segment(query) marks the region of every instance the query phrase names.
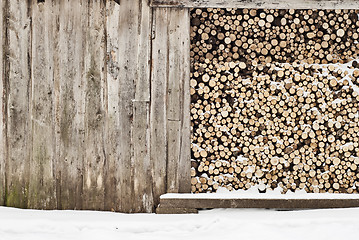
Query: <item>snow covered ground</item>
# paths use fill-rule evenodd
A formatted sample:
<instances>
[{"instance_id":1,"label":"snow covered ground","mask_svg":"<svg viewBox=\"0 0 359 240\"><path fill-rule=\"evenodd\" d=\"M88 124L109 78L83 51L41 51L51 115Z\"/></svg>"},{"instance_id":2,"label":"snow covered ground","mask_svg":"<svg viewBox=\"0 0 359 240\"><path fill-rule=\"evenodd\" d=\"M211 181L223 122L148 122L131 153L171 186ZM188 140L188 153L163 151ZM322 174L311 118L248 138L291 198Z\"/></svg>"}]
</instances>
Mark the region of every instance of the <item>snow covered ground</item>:
<instances>
[{"instance_id":1,"label":"snow covered ground","mask_svg":"<svg viewBox=\"0 0 359 240\"><path fill-rule=\"evenodd\" d=\"M159 240L166 239L214 239L219 240L229 238L234 239L267 240L276 239L281 240L306 239L324 240L337 239L359 239L359 208L345 209L291 211L226 209L204 210L198 214L182 215L129 214L125 214L105 212L75 211L48 211L24 210L0 207L0 240L61 240L89 240L94 239L98 240L123 239L129 240L144 239L149 240L154 239Z\"/></svg>"}]
</instances>

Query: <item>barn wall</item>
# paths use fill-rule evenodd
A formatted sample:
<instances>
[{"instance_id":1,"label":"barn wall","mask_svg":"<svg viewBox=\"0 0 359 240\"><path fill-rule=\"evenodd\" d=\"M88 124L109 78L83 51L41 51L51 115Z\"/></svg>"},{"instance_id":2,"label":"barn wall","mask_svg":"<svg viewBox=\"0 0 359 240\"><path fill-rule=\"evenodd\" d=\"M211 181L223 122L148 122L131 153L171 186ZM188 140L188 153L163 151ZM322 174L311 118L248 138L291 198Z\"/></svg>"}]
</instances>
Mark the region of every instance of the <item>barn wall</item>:
<instances>
[{"instance_id":1,"label":"barn wall","mask_svg":"<svg viewBox=\"0 0 359 240\"><path fill-rule=\"evenodd\" d=\"M79 209L112 210L124 212L152 212L158 203L160 195L167 192L190 192L190 142L189 93L189 64L189 14L187 9L149 8L147 0L84 0L74 1L0 0L0 45L0 71L1 79L0 86L2 115L0 121L0 204L14 207L48 209Z\"/></svg>"}]
</instances>

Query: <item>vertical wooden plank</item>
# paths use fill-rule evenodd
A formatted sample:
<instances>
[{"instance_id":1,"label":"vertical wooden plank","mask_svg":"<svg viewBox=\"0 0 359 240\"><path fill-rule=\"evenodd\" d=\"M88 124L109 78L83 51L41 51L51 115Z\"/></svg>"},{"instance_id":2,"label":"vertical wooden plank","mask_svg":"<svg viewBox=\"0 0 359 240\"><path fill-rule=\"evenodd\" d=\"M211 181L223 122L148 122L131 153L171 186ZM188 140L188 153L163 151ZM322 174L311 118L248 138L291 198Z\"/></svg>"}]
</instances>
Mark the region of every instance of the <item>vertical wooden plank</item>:
<instances>
[{"instance_id":1,"label":"vertical wooden plank","mask_svg":"<svg viewBox=\"0 0 359 240\"><path fill-rule=\"evenodd\" d=\"M133 131L133 100L135 96L135 80L137 76L137 57L138 19L138 7L140 0L125 0L120 3L119 24L118 28L119 34L118 50L119 54L119 70L120 74L118 79L119 83L119 104L120 108L119 135L119 144L120 154L119 159L121 167L118 169L120 176L120 190L121 194L120 211L127 212L134 212L133 206L134 194L134 186L133 177L134 173L133 150L133 141L132 137Z\"/></svg>"},{"instance_id":2,"label":"vertical wooden plank","mask_svg":"<svg viewBox=\"0 0 359 240\"><path fill-rule=\"evenodd\" d=\"M157 8L153 10L154 35L152 42L152 65L151 88L151 98L150 121L151 143L150 145L151 151L152 174L153 178L153 193L155 202L155 206L157 206L159 202L159 195L166 193L167 155L167 112L166 108L167 104L167 90L168 68L168 20L167 16L168 10L167 8Z\"/></svg>"},{"instance_id":3,"label":"vertical wooden plank","mask_svg":"<svg viewBox=\"0 0 359 240\"><path fill-rule=\"evenodd\" d=\"M175 9L168 9L168 50L169 60L168 86L167 90L168 94L167 117L168 121L168 128L167 133L168 137L167 166L167 192L190 192L190 152L189 99L189 56L189 31L190 27L189 20L189 9Z\"/></svg>"},{"instance_id":4,"label":"vertical wooden plank","mask_svg":"<svg viewBox=\"0 0 359 240\"><path fill-rule=\"evenodd\" d=\"M133 208L134 212L152 212L154 209L154 203L152 189L153 186L150 156L150 141L149 120L150 84L151 40L152 18L152 10L148 5L147 1L140 0L138 3L137 12L135 12L135 17L134 22L139 21L133 26L137 26L137 32L133 37L137 39L134 48L136 48L137 68L134 76L135 78L135 89L133 125L133 130L132 134L134 151L133 162L134 171L133 175L134 187Z\"/></svg>"},{"instance_id":5,"label":"vertical wooden plank","mask_svg":"<svg viewBox=\"0 0 359 240\"><path fill-rule=\"evenodd\" d=\"M56 196L53 163L54 164L55 151L53 143L54 139L53 104L53 71L51 58L53 50L49 43L49 33L51 30L51 23L50 19L51 9L51 5L49 2L43 3L39 3L35 0L32 3L32 82L32 114L31 118L32 124L32 154L30 164L29 195L28 208L49 209L54 209L56 206Z\"/></svg>"},{"instance_id":6,"label":"vertical wooden plank","mask_svg":"<svg viewBox=\"0 0 359 240\"><path fill-rule=\"evenodd\" d=\"M5 204L5 192L6 187L5 176L6 152L6 124L5 126L6 121L4 121L6 117L6 109L4 105L4 100L6 100L6 93L4 84L5 78L4 69L5 63L4 59L5 55L5 36L6 22L4 17L5 15L4 13L6 8L5 4L5 0L0 0L0 58L0 104L1 111L0 122L0 206Z\"/></svg>"},{"instance_id":7,"label":"vertical wooden plank","mask_svg":"<svg viewBox=\"0 0 359 240\"><path fill-rule=\"evenodd\" d=\"M190 138L191 134L190 126L191 122L190 117L190 53L190 13L189 9L181 9L183 10L178 10L180 15L180 23L178 31L181 35L179 46L181 55L180 60L181 58L180 72L179 70L180 75L182 90L180 97L181 103L181 113L180 118L181 124L180 133L181 131L180 147L180 151L178 169L178 184L179 182L178 192L183 193L191 193L191 178L190 174L191 164L191 152L190 148L191 140Z\"/></svg>"},{"instance_id":8,"label":"vertical wooden plank","mask_svg":"<svg viewBox=\"0 0 359 240\"><path fill-rule=\"evenodd\" d=\"M57 56L54 58L56 63L55 78L56 100L55 104L56 134L57 132L56 141L59 147L57 154L59 159L57 165L56 175L57 181L57 188L58 208L63 209L82 209L83 179L83 171L85 131L84 121L85 109L85 96L84 71L83 48L84 39L82 31L83 21L81 7L81 1L69 1L65 0L57 1L53 0L55 8L59 3L58 36L58 42L55 44L57 48Z\"/></svg>"},{"instance_id":9,"label":"vertical wooden plank","mask_svg":"<svg viewBox=\"0 0 359 240\"><path fill-rule=\"evenodd\" d=\"M60 1L51 0L45 2L51 11L47 13L47 19L48 25L47 36L49 48L51 49L49 56L49 68L52 68L53 87L53 109L52 116L54 132L53 141L52 145L54 150L53 167L55 181L56 201L56 205L57 209L62 209L61 202L61 175L62 171L61 168L63 164L63 159L60 158L61 154L61 136L62 134L60 121L61 117L61 86L60 82L61 80L60 69L61 65L60 52L60 33L62 32L60 28Z\"/></svg>"},{"instance_id":10,"label":"vertical wooden plank","mask_svg":"<svg viewBox=\"0 0 359 240\"><path fill-rule=\"evenodd\" d=\"M121 5L113 1L108 1L108 8L109 14L107 22L109 24L108 28L108 51L110 59L108 65L109 121L108 127L109 133L109 157L107 163L107 169L113 168L114 178L108 182L106 192L112 199L110 206L116 210L123 212L133 212L133 143L132 139L133 117L133 104L135 84L135 75L137 67L136 46L137 27L135 25L136 10L137 4L127 0L121 2ZM109 19L114 20L117 25L109 23ZM111 184L114 180L116 189ZM114 9L110 9L112 5ZM110 193L114 191L117 193Z\"/></svg>"},{"instance_id":11,"label":"vertical wooden plank","mask_svg":"<svg viewBox=\"0 0 359 240\"><path fill-rule=\"evenodd\" d=\"M105 2L93 0L92 1L84 2L82 6L82 11L85 11L83 15L87 18L86 24L82 27L85 32L85 51L83 57L85 61L85 75L84 83L86 87L85 116L85 142L84 173L84 184L83 195L84 201L83 205L84 209L102 210L104 206L104 171L105 155L104 122L106 116L105 95L106 84L105 61L105 53L106 49L105 40Z\"/></svg>"},{"instance_id":12,"label":"vertical wooden plank","mask_svg":"<svg viewBox=\"0 0 359 240\"><path fill-rule=\"evenodd\" d=\"M7 188L6 205L27 208L29 180L29 166L31 151L31 123L30 119L31 81L31 53L30 49L31 45L31 9L28 1L13 0L7 2L8 20L8 26L7 33L9 48L8 56L6 60L8 65L8 75L7 79L8 91L7 113L8 158L8 163L6 168L7 174Z\"/></svg>"},{"instance_id":13,"label":"vertical wooden plank","mask_svg":"<svg viewBox=\"0 0 359 240\"><path fill-rule=\"evenodd\" d=\"M149 102L145 101L135 101L134 104L133 135L134 147L134 175L132 176L134 179L134 188L133 208L132 206L134 212L153 212L154 208L154 202L152 190L152 176L149 146L150 148L149 121Z\"/></svg>"},{"instance_id":14,"label":"vertical wooden plank","mask_svg":"<svg viewBox=\"0 0 359 240\"><path fill-rule=\"evenodd\" d=\"M149 156L149 122L150 70L150 51L151 11L146 0L125 0L119 5L114 1L107 1L107 50L108 54L107 71L108 95L108 119L107 123L108 139L108 153L106 161L106 174L107 178L105 192L106 209L111 208L125 212L151 212L153 208L151 170L151 164Z\"/></svg>"},{"instance_id":15,"label":"vertical wooden plank","mask_svg":"<svg viewBox=\"0 0 359 240\"><path fill-rule=\"evenodd\" d=\"M105 178L105 198L104 202L105 206L105 210L109 210L120 211L120 205L121 195L120 172L117 170L121 168L121 164L119 160L121 154L119 145L120 127L120 92L119 94L120 84L119 80L120 70L119 34L118 27L120 24L120 5L111 0L106 0L106 24L107 58L106 67L107 73L107 105L106 132L106 159L104 172ZM131 126L127 126L128 129Z\"/></svg>"},{"instance_id":16,"label":"vertical wooden plank","mask_svg":"<svg viewBox=\"0 0 359 240\"><path fill-rule=\"evenodd\" d=\"M181 134L180 130L181 126L181 122L178 120L168 120L167 125L167 137L168 135L167 146L168 150L167 155L167 175L166 173L167 181L167 193L178 193L179 189L179 180L178 175L179 165L180 149Z\"/></svg>"}]
</instances>

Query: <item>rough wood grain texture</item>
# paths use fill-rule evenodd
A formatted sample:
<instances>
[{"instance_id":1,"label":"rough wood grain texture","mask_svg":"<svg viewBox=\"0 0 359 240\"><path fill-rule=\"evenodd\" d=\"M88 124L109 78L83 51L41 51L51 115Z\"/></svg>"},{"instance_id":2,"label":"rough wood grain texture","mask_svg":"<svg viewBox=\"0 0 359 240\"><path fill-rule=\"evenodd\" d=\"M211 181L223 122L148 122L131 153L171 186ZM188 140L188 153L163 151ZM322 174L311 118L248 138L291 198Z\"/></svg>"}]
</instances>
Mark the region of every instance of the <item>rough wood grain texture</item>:
<instances>
[{"instance_id":1,"label":"rough wood grain texture","mask_svg":"<svg viewBox=\"0 0 359 240\"><path fill-rule=\"evenodd\" d=\"M136 101L132 104L134 104L133 134L134 148L134 171L133 175L134 181L134 185L133 212L153 212L154 207L153 203L154 203L152 188L153 184L151 171L150 152L149 148L150 144L149 127L149 102L145 101Z\"/></svg>"},{"instance_id":2,"label":"rough wood grain texture","mask_svg":"<svg viewBox=\"0 0 359 240\"><path fill-rule=\"evenodd\" d=\"M184 93L189 91L189 52L189 19L187 9L151 9L146 0L126 1L94 1L40 1L33 0L25 2L0 0L1 19L6 19L5 14L10 17L0 25L0 43L9 48L1 48L0 53L1 68L0 103L3 113L0 122L0 144L1 148L0 173L0 204L6 204L10 206L53 209L101 209L125 212L152 212L159 201L159 196L167 191L167 157L171 158L171 192L185 191L180 179L189 177L189 95ZM167 124L171 126L167 132Z\"/></svg>"},{"instance_id":3,"label":"rough wood grain texture","mask_svg":"<svg viewBox=\"0 0 359 240\"><path fill-rule=\"evenodd\" d=\"M167 109L168 129L167 136L168 134L167 173L167 192L189 192L190 190L190 141L190 130L189 113L190 100L188 95L189 89L190 64L189 53L189 39L190 19L188 9L168 9L168 52L169 56L168 59L169 63L168 74L168 98Z\"/></svg>"},{"instance_id":4,"label":"rough wood grain texture","mask_svg":"<svg viewBox=\"0 0 359 240\"><path fill-rule=\"evenodd\" d=\"M53 92L54 84L53 80L52 49L52 35L50 34L52 29L51 14L51 2L37 4L37 0L32 2L32 57L31 61L32 75L31 74L32 82L32 100L32 119L32 154L30 164L29 196L28 203L28 208L52 209L56 208L56 196L54 172L53 166L55 156L54 133L53 108Z\"/></svg>"},{"instance_id":5,"label":"rough wood grain texture","mask_svg":"<svg viewBox=\"0 0 359 240\"><path fill-rule=\"evenodd\" d=\"M85 100L85 145L86 147L84 159L84 165L83 208L96 210L103 209L104 201L104 166L106 159L104 134L105 130L104 124L106 116L105 89L107 88L106 84L106 75L103 70L105 67L105 56L106 52L105 33L106 29L105 22L105 3L102 1L89 1L83 3L82 8L85 25L82 26L85 38L84 67L85 76L83 81L86 93Z\"/></svg>"},{"instance_id":6,"label":"rough wood grain texture","mask_svg":"<svg viewBox=\"0 0 359 240\"><path fill-rule=\"evenodd\" d=\"M86 19L82 18L82 14L80 1L73 1L69 2L64 0L59 2L59 6L58 47L58 60L56 68L58 68L58 79L54 80L58 85L59 95L59 99L56 103L56 128L59 132L58 147L59 160L56 174L58 185L58 208L63 209L82 209L83 174L85 127L84 120L85 113L84 68L84 47L83 45L85 36L83 36L82 27L85 23Z\"/></svg>"},{"instance_id":7,"label":"rough wood grain texture","mask_svg":"<svg viewBox=\"0 0 359 240\"><path fill-rule=\"evenodd\" d=\"M31 123L30 119L31 87L31 67L30 60L31 50L30 52L31 42L31 11L29 2L25 1L16 0L7 2L8 18L7 33L9 48L8 56L6 60L8 65L7 73L8 77L6 77L8 90L7 112L8 162L6 170L7 174L7 192L6 201L7 206L27 207L29 180L29 161L31 153Z\"/></svg>"},{"instance_id":8,"label":"rough wood grain texture","mask_svg":"<svg viewBox=\"0 0 359 240\"><path fill-rule=\"evenodd\" d=\"M150 117L149 110L150 95L151 41L152 17L152 10L149 6L147 1L138 0L140 1L134 1L133 5L137 5L134 10L134 25L137 29L137 33L133 37L137 39L134 44L135 51L137 58L135 65L137 67L135 75L135 91L133 119L133 130L132 134L134 153L133 157L134 167L133 177L134 181L134 185L133 212L153 212L154 208L154 202L152 190L153 186L152 177L150 155L150 140L149 121Z\"/></svg>"},{"instance_id":9,"label":"rough wood grain texture","mask_svg":"<svg viewBox=\"0 0 359 240\"><path fill-rule=\"evenodd\" d=\"M122 1L120 5L112 1L107 1L107 46L108 60L107 67L108 89L108 136L109 141L107 146L108 154L106 169L108 178L106 183L105 198L107 209L118 209L125 212L153 212L152 182L149 145L149 122L150 78L150 37L152 14L147 2L139 0L137 1ZM119 200L114 202L108 200L108 198ZM114 184L117 188L114 193Z\"/></svg>"},{"instance_id":10,"label":"rough wood grain texture","mask_svg":"<svg viewBox=\"0 0 359 240\"><path fill-rule=\"evenodd\" d=\"M118 26L114 30L118 32L108 34L115 34L116 38L112 43L115 49L108 49L112 56L116 61L115 69L118 73L114 72L109 74L116 74L116 78L118 88L116 93L119 96L113 100L118 100L118 111L115 116L117 118L116 125L110 128L118 132L113 137L118 149L113 157L110 161L115 163L116 169L116 175L119 177L115 180L119 186L116 190L121 198L117 203L119 210L125 212L133 212L132 204L133 196L133 167L133 146L132 135L133 113L133 105L136 70L135 43L133 36L137 33L134 10L135 7L128 1L123 1L119 7L115 16L118 16ZM110 79L109 84L112 82ZM109 85L109 88L113 87Z\"/></svg>"},{"instance_id":11,"label":"rough wood grain texture","mask_svg":"<svg viewBox=\"0 0 359 240\"><path fill-rule=\"evenodd\" d=\"M197 209L183 208L169 208L161 207L161 206L156 209L156 214L197 214L198 212L198 210Z\"/></svg>"},{"instance_id":12,"label":"rough wood grain texture","mask_svg":"<svg viewBox=\"0 0 359 240\"><path fill-rule=\"evenodd\" d=\"M167 125L167 135L168 139L167 142L168 146L167 161L167 193L174 193L178 192L179 184L180 179L178 177L179 161L181 153L180 151L181 135L180 129L181 127L181 122L177 120L168 120Z\"/></svg>"},{"instance_id":13,"label":"rough wood grain texture","mask_svg":"<svg viewBox=\"0 0 359 240\"><path fill-rule=\"evenodd\" d=\"M137 23L136 18L138 17L135 12L135 8L136 4L129 0L127 1L122 1L120 7L119 20L120 24L118 27L119 37L119 41L117 44L119 48L119 72L120 72L118 80L120 84L119 87L119 118L120 116L119 127L120 131L118 136L120 155L119 157L120 165L119 171L121 188L120 189L121 199L119 203L120 205L120 211L131 212L133 211L133 207L132 203L133 199L133 178L132 178L134 169L133 160L133 144L132 135L133 113L133 102L135 89L136 67L137 62L136 51L137 43L133 37L137 35Z\"/></svg>"},{"instance_id":14,"label":"rough wood grain texture","mask_svg":"<svg viewBox=\"0 0 359 240\"><path fill-rule=\"evenodd\" d=\"M300 1L294 0L277 0L273 1L269 0L265 1L261 0L151 0L151 7L177 7L200 8L245 8L278 9L354 9L359 8L359 2L355 0L349 0L345 1L339 0L329 0L325 1L311 0Z\"/></svg>"},{"instance_id":15,"label":"rough wood grain texture","mask_svg":"<svg viewBox=\"0 0 359 240\"><path fill-rule=\"evenodd\" d=\"M160 199L160 208L187 208L191 209L206 208L264 208L287 209L310 209L333 208L342 208L359 207L359 199L249 199L251 198L245 199L193 199L179 198L177 199Z\"/></svg>"},{"instance_id":16,"label":"rough wood grain texture","mask_svg":"<svg viewBox=\"0 0 359 240\"><path fill-rule=\"evenodd\" d=\"M56 202L56 208L61 210L61 171L62 163L63 159L60 158L61 152L61 126L60 122L61 116L61 109L62 107L60 99L61 97L61 87L60 80L61 82L60 68L61 64L60 51L60 43L59 45L60 37L60 3L57 1L48 1L45 3L49 10L48 15L46 21L48 21L48 36L49 60L48 67L53 69L53 88L52 92L53 98L53 112L52 117L54 133L52 143L54 151L53 166L54 176L55 180Z\"/></svg>"},{"instance_id":17,"label":"rough wood grain texture","mask_svg":"<svg viewBox=\"0 0 359 240\"><path fill-rule=\"evenodd\" d=\"M153 13L154 17L153 28L154 30L152 44L152 65L151 88L151 101L150 120L151 142L151 153L152 173L154 186L153 187L153 192L156 206L158 204L160 195L167 191L166 187L167 157L167 113L166 109L167 103L167 90L168 68L168 9L164 8L156 8ZM163 64L154 64L160 62Z\"/></svg>"},{"instance_id":18,"label":"rough wood grain texture","mask_svg":"<svg viewBox=\"0 0 359 240\"><path fill-rule=\"evenodd\" d=\"M6 133L6 109L4 104L6 100L5 89L5 73L4 69L5 63L5 38L6 22L4 17L6 16L4 13L6 8L5 5L5 0L0 0L0 46L2 46L0 49L0 79L1 77L0 84L0 106L1 110L0 123L0 205L4 205L5 201L6 185L5 176L6 152L6 137L5 139Z\"/></svg>"},{"instance_id":19,"label":"rough wood grain texture","mask_svg":"<svg viewBox=\"0 0 359 240\"><path fill-rule=\"evenodd\" d=\"M182 34L178 41L181 63L179 66L179 72L178 78L180 79L181 89L181 93L179 96L179 100L181 104L179 109L181 113L179 118L181 122L180 133L181 133L180 144L180 151L177 173L178 177L178 192L183 193L187 193L191 191L190 176L190 168L191 170L190 161L190 143L191 145L190 137L191 133L190 128L190 94L188 94L190 91L190 22L190 17L188 9L177 10L178 15L181 20L177 31Z\"/></svg>"},{"instance_id":20,"label":"rough wood grain texture","mask_svg":"<svg viewBox=\"0 0 359 240\"><path fill-rule=\"evenodd\" d=\"M107 117L105 126L106 130L106 161L104 170L105 182L104 192L105 196L104 206L105 210L112 210L119 211L121 196L120 174L118 170L121 166L119 159L121 153L119 146L120 142L118 138L120 135L120 108L119 104L120 100L119 90L120 86L119 78L120 72L120 68L119 61L120 63L119 40L120 34L118 30L118 27L120 23L120 6L112 0L108 0L106 3L106 24L107 60L107 106Z\"/></svg>"}]
</instances>

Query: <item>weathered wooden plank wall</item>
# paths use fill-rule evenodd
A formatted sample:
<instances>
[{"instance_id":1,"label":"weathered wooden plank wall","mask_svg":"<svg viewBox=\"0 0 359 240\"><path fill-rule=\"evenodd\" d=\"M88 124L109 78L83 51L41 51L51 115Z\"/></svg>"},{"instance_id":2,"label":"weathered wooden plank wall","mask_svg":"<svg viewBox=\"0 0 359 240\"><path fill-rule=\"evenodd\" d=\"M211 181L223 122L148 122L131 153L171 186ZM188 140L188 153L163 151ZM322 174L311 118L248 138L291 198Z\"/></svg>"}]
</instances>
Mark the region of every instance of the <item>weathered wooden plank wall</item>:
<instances>
[{"instance_id":1,"label":"weathered wooden plank wall","mask_svg":"<svg viewBox=\"0 0 359 240\"><path fill-rule=\"evenodd\" d=\"M0 120L0 204L14 207L52 209L81 209L112 210L126 212L152 212L159 201L159 195L168 192L190 192L190 133L189 98L189 10L164 8L158 9L150 8L147 0L121 0L98 0L60 1L50 0L40 1L0 0L0 17L3 21L0 27L0 62L0 85L2 114Z\"/></svg>"},{"instance_id":2,"label":"weathered wooden plank wall","mask_svg":"<svg viewBox=\"0 0 359 240\"><path fill-rule=\"evenodd\" d=\"M302 1L294 0L149 0L151 1L150 5L154 7L175 7L198 8L250 8L273 9L354 9L359 8L359 2L356 0L300 0Z\"/></svg>"}]
</instances>

